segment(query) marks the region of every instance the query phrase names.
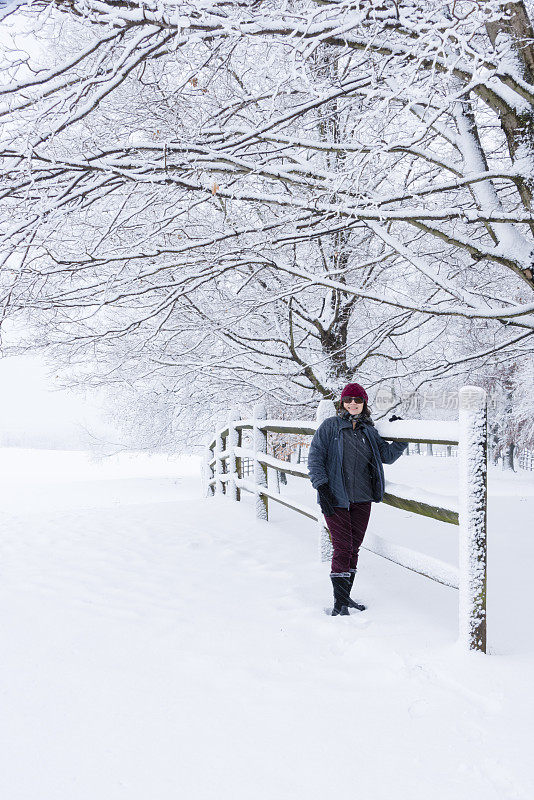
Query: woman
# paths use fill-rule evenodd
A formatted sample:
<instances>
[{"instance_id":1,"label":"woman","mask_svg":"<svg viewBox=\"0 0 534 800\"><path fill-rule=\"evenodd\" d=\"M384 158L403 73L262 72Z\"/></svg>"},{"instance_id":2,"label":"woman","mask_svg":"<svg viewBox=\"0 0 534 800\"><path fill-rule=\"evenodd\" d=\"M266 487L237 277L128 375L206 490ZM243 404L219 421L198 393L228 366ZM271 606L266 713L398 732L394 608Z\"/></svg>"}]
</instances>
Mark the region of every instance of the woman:
<instances>
[{"instance_id":1,"label":"woman","mask_svg":"<svg viewBox=\"0 0 534 800\"><path fill-rule=\"evenodd\" d=\"M331 574L334 596L333 616L349 614L349 608L364 610L365 606L354 602L350 597L356 571L359 551L368 524L372 502L379 502L383 499L385 482L382 463L392 464L407 447L406 443L388 443L377 432L367 406L368 396L363 387L355 383L350 383L342 390L339 415L326 419L318 428L313 438L309 451L308 466L311 481L318 494L318 501L330 532L333 548ZM390 421L400 418L392 417Z\"/></svg>"}]
</instances>

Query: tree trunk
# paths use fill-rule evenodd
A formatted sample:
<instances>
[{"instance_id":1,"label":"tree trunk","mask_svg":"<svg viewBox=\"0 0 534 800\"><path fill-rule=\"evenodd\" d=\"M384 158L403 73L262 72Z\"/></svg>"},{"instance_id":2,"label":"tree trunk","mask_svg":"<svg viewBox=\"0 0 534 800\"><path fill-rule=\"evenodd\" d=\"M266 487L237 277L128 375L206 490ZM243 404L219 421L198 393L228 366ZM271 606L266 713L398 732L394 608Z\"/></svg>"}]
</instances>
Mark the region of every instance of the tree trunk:
<instances>
[{"instance_id":1,"label":"tree trunk","mask_svg":"<svg viewBox=\"0 0 534 800\"><path fill-rule=\"evenodd\" d=\"M534 83L534 30L523 0L519 2L509 2L502 5L503 18L486 24L486 31L491 42L497 49L501 42L504 46L509 42L517 60L522 79L531 85ZM534 110L526 101L522 110L511 106L503 107L500 111L501 126L506 137L511 158L514 161L521 145L531 150L534 137ZM519 181L517 185L522 200L526 208L530 208L534 187L531 182Z\"/></svg>"},{"instance_id":2,"label":"tree trunk","mask_svg":"<svg viewBox=\"0 0 534 800\"><path fill-rule=\"evenodd\" d=\"M514 458L516 447L514 442L511 442L507 447L505 454L505 460L506 468L515 471Z\"/></svg>"}]
</instances>

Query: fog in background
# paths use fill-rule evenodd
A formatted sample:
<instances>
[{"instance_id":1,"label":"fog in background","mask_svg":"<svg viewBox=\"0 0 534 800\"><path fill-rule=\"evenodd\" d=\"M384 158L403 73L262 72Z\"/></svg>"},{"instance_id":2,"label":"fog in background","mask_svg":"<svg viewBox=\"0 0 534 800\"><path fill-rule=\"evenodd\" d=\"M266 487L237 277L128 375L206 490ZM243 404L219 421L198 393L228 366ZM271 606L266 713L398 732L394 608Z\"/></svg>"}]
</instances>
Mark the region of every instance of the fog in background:
<instances>
[{"instance_id":1,"label":"fog in background","mask_svg":"<svg viewBox=\"0 0 534 800\"><path fill-rule=\"evenodd\" d=\"M59 381L41 357L24 355L0 358L0 446L52 449L84 450L91 449L98 450L112 446L119 446L120 436L105 419L103 412L97 405L96 399L85 399L71 391L60 388Z\"/></svg>"}]
</instances>

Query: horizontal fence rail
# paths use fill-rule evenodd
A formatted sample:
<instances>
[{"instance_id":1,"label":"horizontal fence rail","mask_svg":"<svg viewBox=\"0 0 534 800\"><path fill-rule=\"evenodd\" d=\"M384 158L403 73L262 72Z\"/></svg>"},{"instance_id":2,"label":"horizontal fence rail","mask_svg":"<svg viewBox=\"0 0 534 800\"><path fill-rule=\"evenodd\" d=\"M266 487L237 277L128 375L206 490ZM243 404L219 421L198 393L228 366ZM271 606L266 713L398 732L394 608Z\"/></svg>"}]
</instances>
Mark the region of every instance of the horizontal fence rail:
<instances>
[{"instance_id":1,"label":"horizontal fence rail","mask_svg":"<svg viewBox=\"0 0 534 800\"><path fill-rule=\"evenodd\" d=\"M381 436L389 440L421 444L458 445L458 461L460 484L460 497L442 495L387 481L383 502L391 506L458 526L460 537L460 568L391 542L368 531L361 547L441 584L460 590L459 623L460 637L466 648L486 651L486 569L487 439L486 396L484 390L473 386L460 389L458 422L445 421L411 420L378 423L376 427ZM301 420L288 421L267 419L263 405L255 406L253 418L239 419L237 412L231 412L227 423L221 423L205 450L203 473L206 495L225 494L235 500L240 500L242 490L255 496L256 517L268 521L270 501L276 502L314 521L320 528L322 553L325 558L330 555L331 547L328 530L319 509L284 497L269 485L269 470L275 475L277 484L281 474L309 479L307 466L283 460L267 453L267 438L269 433L312 436L324 419L336 413L332 401L320 401L315 421ZM250 432L251 446L243 447L243 432ZM252 475L245 465L253 464Z\"/></svg>"},{"instance_id":2,"label":"horizontal fence rail","mask_svg":"<svg viewBox=\"0 0 534 800\"><path fill-rule=\"evenodd\" d=\"M459 423L454 421L416 420L401 420L393 422L377 422L376 427L381 436L389 440L416 443L428 443L448 445L457 445L459 440ZM320 423L306 420L286 421L265 419L258 421L258 427L264 432L296 434L313 436ZM235 422L235 428L239 430L252 430L254 426L253 419L245 419ZM229 430L228 425L216 433L223 438L227 438ZM212 449L215 445L215 437L207 446ZM440 435L435 434L437 428Z\"/></svg>"}]
</instances>

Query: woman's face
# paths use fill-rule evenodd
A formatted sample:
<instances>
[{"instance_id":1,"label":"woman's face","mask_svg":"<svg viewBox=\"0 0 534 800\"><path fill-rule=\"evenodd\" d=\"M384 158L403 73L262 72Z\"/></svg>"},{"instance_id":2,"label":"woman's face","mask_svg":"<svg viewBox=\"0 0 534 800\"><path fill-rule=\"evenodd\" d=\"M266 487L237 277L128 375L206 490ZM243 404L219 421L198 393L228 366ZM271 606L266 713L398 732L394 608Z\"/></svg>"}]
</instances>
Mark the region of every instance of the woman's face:
<instances>
[{"instance_id":1,"label":"woman's face","mask_svg":"<svg viewBox=\"0 0 534 800\"><path fill-rule=\"evenodd\" d=\"M344 398L343 403L344 408L352 415L357 415L362 413L364 405L363 399L359 398Z\"/></svg>"}]
</instances>

